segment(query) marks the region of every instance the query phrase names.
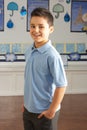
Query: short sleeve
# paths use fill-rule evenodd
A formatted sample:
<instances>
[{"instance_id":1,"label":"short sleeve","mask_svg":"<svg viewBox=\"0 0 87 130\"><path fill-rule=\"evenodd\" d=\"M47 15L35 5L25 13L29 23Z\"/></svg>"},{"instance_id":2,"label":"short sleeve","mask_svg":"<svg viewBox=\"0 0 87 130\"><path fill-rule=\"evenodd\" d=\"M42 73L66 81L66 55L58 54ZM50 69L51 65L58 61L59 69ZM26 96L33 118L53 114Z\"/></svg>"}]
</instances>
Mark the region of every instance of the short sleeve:
<instances>
[{"instance_id":1,"label":"short sleeve","mask_svg":"<svg viewBox=\"0 0 87 130\"><path fill-rule=\"evenodd\" d=\"M54 84L58 87L62 87L67 86L67 81L64 67L62 60L60 56L60 55L56 56L51 56L49 59L49 66L50 72L52 76Z\"/></svg>"}]
</instances>

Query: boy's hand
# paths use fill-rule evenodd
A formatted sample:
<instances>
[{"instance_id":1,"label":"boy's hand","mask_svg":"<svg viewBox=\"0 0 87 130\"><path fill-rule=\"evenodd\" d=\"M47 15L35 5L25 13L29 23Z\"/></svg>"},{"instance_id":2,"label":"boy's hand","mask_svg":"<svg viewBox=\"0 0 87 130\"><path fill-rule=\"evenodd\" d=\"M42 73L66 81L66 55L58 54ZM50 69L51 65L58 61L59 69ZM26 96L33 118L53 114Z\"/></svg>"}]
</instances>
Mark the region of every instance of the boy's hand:
<instances>
[{"instance_id":1,"label":"boy's hand","mask_svg":"<svg viewBox=\"0 0 87 130\"><path fill-rule=\"evenodd\" d=\"M40 118L44 116L49 119L51 119L55 116L55 112L48 110L44 111L37 117Z\"/></svg>"}]
</instances>

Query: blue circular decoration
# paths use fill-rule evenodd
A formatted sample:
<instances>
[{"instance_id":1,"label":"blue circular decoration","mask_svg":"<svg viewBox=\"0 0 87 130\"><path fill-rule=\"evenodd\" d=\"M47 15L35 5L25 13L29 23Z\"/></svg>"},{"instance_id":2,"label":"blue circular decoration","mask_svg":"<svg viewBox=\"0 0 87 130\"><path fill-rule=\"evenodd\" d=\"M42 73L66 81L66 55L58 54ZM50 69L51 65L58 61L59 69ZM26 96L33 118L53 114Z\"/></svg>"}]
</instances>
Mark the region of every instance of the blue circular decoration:
<instances>
[{"instance_id":1,"label":"blue circular decoration","mask_svg":"<svg viewBox=\"0 0 87 130\"><path fill-rule=\"evenodd\" d=\"M66 13L64 17L64 21L67 22L71 21L70 20L70 17L68 13Z\"/></svg>"},{"instance_id":2,"label":"blue circular decoration","mask_svg":"<svg viewBox=\"0 0 87 130\"><path fill-rule=\"evenodd\" d=\"M13 28L14 24L12 21L13 20L9 20L7 23L7 27L9 28Z\"/></svg>"},{"instance_id":3,"label":"blue circular decoration","mask_svg":"<svg viewBox=\"0 0 87 130\"><path fill-rule=\"evenodd\" d=\"M24 6L21 8L20 14L23 16L24 16L28 13L27 12Z\"/></svg>"}]
</instances>

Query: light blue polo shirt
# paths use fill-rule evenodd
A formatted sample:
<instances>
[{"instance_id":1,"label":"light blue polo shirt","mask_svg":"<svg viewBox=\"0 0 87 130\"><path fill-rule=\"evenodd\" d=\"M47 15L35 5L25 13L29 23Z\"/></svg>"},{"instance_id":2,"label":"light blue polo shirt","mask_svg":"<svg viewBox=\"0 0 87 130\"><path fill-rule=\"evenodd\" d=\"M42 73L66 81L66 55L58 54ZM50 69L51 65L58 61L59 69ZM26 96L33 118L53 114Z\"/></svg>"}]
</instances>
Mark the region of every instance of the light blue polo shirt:
<instances>
[{"instance_id":1,"label":"light blue polo shirt","mask_svg":"<svg viewBox=\"0 0 87 130\"><path fill-rule=\"evenodd\" d=\"M54 93L56 87L63 87L67 86L67 82L64 68L63 63L59 54L56 50L52 45L50 39L49 42L48 42L44 45L39 48L34 48L33 45L28 49L27 48L26 55L26 61L25 74L25 78L24 95L24 105L26 109L30 112L35 113L41 113L43 111L48 109L52 101L52 100Z\"/></svg>"}]
</instances>

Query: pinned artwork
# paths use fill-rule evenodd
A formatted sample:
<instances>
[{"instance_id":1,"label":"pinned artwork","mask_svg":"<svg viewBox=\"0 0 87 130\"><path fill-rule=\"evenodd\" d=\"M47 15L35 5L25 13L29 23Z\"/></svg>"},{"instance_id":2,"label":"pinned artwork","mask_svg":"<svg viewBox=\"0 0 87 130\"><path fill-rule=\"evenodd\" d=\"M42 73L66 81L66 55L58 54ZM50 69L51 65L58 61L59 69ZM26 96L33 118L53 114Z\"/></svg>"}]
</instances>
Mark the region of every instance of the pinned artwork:
<instances>
[{"instance_id":1,"label":"pinned artwork","mask_svg":"<svg viewBox=\"0 0 87 130\"><path fill-rule=\"evenodd\" d=\"M64 17L64 21L67 22L71 21L70 20L70 17L68 13L66 13Z\"/></svg>"},{"instance_id":2,"label":"pinned artwork","mask_svg":"<svg viewBox=\"0 0 87 130\"><path fill-rule=\"evenodd\" d=\"M27 13L27 11L25 7L23 5L20 11L21 16L25 16Z\"/></svg>"},{"instance_id":3,"label":"pinned artwork","mask_svg":"<svg viewBox=\"0 0 87 130\"><path fill-rule=\"evenodd\" d=\"M41 7L49 9L49 0L27 0L27 31L30 31L30 27L29 23L31 15L30 17L30 15L33 10L34 9L38 7Z\"/></svg>"},{"instance_id":4,"label":"pinned artwork","mask_svg":"<svg viewBox=\"0 0 87 130\"><path fill-rule=\"evenodd\" d=\"M14 27L14 24L12 20L10 19L7 23L7 27L10 29Z\"/></svg>"},{"instance_id":5,"label":"pinned artwork","mask_svg":"<svg viewBox=\"0 0 87 130\"><path fill-rule=\"evenodd\" d=\"M53 12L56 13L55 18L57 19L59 17L59 13L60 13L64 12L64 8L63 5L62 5L58 3L57 4L53 6Z\"/></svg>"},{"instance_id":6,"label":"pinned artwork","mask_svg":"<svg viewBox=\"0 0 87 130\"><path fill-rule=\"evenodd\" d=\"M12 62L16 60L17 58L15 54L13 53L6 53L5 57L7 62Z\"/></svg>"},{"instance_id":7,"label":"pinned artwork","mask_svg":"<svg viewBox=\"0 0 87 130\"><path fill-rule=\"evenodd\" d=\"M0 31L4 31L4 0L0 0Z\"/></svg>"},{"instance_id":8,"label":"pinned artwork","mask_svg":"<svg viewBox=\"0 0 87 130\"><path fill-rule=\"evenodd\" d=\"M82 19L84 23L84 25L82 29L82 31L86 32L87 35L87 13L86 13L82 15Z\"/></svg>"},{"instance_id":9,"label":"pinned artwork","mask_svg":"<svg viewBox=\"0 0 87 130\"><path fill-rule=\"evenodd\" d=\"M78 61L80 58L80 54L77 52L73 52L69 54L69 56L71 61Z\"/></svg>"},{"instance_id":10,"label":"pinned artwork","mask_svg":"<svg viewBox=\"0 0 87 130\"><path fill-rule=\"evenodd\" d=\"M87 35L87 1L85 0L72 0L71 7L71 32L85 32Z\"/></svg>"},{"instance_id":11,"label":"pinned artwork","mask_svg":"<svg viewBox=\"0 0 87 130\"><path fill-rule=\"evenodd\" d=\"M11 13L10 16L13 16L14 11L16 10L17 12L18 8L18 5L14 2L10 2L7 7L8 10L12 11L12 15Z\"/></svg>"}]
</instances>

